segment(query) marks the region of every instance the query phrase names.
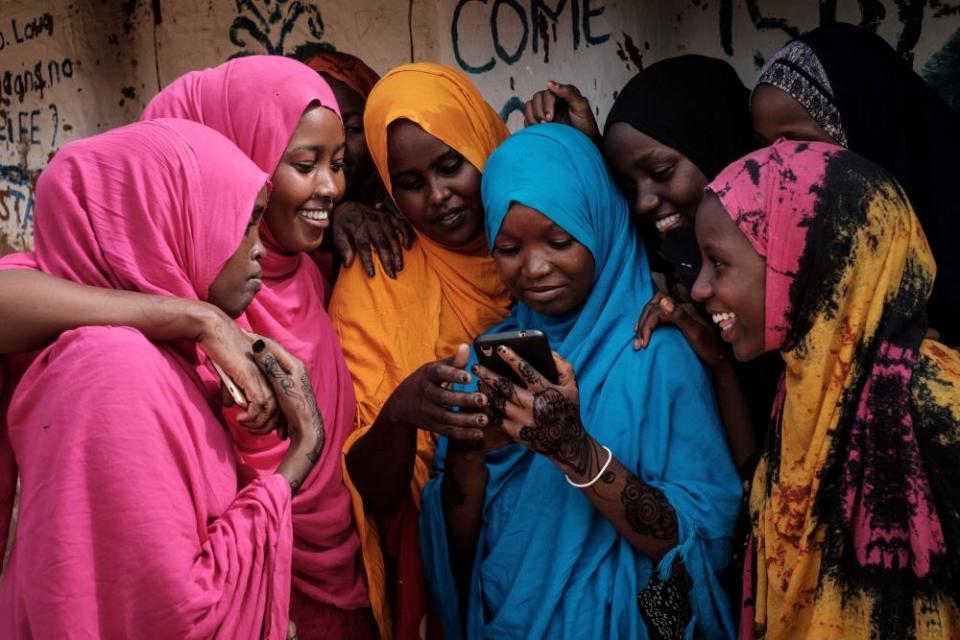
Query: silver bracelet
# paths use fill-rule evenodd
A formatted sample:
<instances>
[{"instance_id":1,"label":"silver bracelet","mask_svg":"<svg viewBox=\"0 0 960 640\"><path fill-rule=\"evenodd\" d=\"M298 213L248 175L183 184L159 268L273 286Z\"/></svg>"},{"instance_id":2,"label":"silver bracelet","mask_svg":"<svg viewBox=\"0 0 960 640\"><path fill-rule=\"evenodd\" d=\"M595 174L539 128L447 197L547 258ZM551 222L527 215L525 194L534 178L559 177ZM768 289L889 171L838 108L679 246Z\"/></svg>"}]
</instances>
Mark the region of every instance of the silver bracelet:
<instances>
[{"instance_id":1,"label":"silver bracelet","mask_svg":"<svg viewBox=\"0 0 960 640\"><path fill-rule=\"evenodd\" d=\"M613 457L612 451L608 447L601 445L604 450L608 453L608 459L604 465L601 468L596 476L588 482L583 484L579 484L572 481L565 474L565 478L570 485L579 489L588 488L598 481L606 471L612 461Z\"/></svg>"}]
</instances>

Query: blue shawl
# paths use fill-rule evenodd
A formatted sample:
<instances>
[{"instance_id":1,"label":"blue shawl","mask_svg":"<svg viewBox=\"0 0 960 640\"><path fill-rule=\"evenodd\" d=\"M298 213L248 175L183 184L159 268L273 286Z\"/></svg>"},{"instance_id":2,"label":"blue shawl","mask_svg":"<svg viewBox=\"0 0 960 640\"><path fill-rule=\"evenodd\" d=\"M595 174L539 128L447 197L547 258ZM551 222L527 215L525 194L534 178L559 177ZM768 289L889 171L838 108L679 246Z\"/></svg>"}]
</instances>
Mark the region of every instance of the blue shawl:
<instances>
[{"instance_id":1,"label":"blue shawl","mask_svg":"<svg viewBox=\"0 0 960 640\"><path fill-rule=\"evenodd\" d=\"M563 228L592 253L596 264L593 290L581 309L565 317L544 317L518 302L510 317L489 332L536 328L548 335L552 348L573 365L579 382L582 418L587 431L646 483L662 491L678 514L679 543L655 567L648 557L630 545L547 458L516 444L487 454L489 477L466 617L466 638L512 638L591 639L648 638L636 598L656 569L665 580L679 557L690 579L693 619L686 636L730 637L735 633L727 601L717 577L729 558L741 490L717 413L710 379L680 333L671 327L658 328L646 350L632 351L633 322L653 293L647 258L630 222L627 206L593 143L571 127L546 123L523 130L507 139L488 159L482 183L488 241L492 245L513 201L534 208ZM447 441L442 439L437 450L435 472L424 490L420 528L425 570L448 640L465 637L459 623L461 607L450 566L445 522L440 495Z\"/></svg>"}]
</instances>

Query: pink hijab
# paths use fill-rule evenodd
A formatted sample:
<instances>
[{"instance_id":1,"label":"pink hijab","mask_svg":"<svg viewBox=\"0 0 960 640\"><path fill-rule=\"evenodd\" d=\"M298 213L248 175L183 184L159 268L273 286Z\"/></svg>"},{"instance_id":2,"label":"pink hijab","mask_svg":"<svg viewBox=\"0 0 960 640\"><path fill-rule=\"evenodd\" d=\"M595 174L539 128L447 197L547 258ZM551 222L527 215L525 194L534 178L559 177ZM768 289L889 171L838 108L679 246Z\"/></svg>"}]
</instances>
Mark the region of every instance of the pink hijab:
<instances>
[{"instance_id":1,"label":"pink hijab","mask_svg":"<svg viewBox=\"0 0 960 640\"><path fill-rule=\"evenodd\" d=\"M21 471L21 509L12 555L0 588L0 637L171 637L284 638L287 630L292 536L290 487L280 475L265 475L238 492L234 447L213 409L211 394L198 373L203 366L192 345L155 345L131 328L99 327L68 331L38 356L23 377L11 401L9 437ZM38 181L35 259L45 272L83 284L204 300L209 287L244 235L256 195L268 177L219 134L192 122L166 120L131 125L67 145L60 150Z\"/></svg>"},{"instance_id":2,"label":"pink hijab","mask_svg":"<svg viewBox=\"0 0 960 640\"><path fill-rule=\"evenodd\" d=\"M324 308L326 282L307 253L282 254L264 223L260 230L269 255L263 260L264 286L245 314L253 331L276 340L307 365L327 431L327 442L323 455L294 499L294 586L310 598L347 610L370 606L359 555L360 545L351 514L350 497L343 483L339 453L354 424L356 405L353 387L336 333ZM264 171L273 174L304 111L315 102L340 115L332 90L319 74L300 62L277 56L241 57L211 69L187 73L164 89L148 105L142 118L177 117L198 121L226 135ZM233 435L246 463L256 472L275 470L289 444L275 435L253 436L244 428L232 424Z\"/></svg>"}]
</instances>

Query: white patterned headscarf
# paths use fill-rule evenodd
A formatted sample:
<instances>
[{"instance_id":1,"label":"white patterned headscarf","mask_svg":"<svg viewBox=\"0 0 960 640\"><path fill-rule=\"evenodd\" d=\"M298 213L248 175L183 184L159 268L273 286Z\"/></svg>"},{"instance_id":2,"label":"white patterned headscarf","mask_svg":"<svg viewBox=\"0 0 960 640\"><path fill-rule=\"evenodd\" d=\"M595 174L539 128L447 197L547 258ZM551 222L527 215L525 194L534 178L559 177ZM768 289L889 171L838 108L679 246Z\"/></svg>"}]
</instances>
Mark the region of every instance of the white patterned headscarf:
<instances>
[{"instance_id":1,"label":"white patterned headscarf","mask_svg":"<svg viewBox=\"0 0 960 640\"><path fill-rule=\"evenodd\" d=\"M770 84L786 92L804 107L815 121L840 145L847 147L848 143L841 121L840 113L835 103L833 91L826 73L815 53L808 45L800 41L793 41L776 52L767 62L760 72L756 84Z\"/></svg>"}]
</instances>

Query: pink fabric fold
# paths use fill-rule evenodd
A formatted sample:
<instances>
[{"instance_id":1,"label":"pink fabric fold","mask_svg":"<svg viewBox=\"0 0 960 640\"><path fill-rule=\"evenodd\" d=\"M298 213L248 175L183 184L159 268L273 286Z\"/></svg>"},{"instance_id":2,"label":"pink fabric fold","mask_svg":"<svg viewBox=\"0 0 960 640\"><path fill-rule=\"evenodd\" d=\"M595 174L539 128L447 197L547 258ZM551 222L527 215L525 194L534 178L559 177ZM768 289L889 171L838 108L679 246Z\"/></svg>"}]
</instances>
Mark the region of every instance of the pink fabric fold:
<instances>
[{"instance_id":1,"label":"pink fabric fold","mask_svg":"<svg viewBox=\"0 0 960 640\"><path fill-rule=\"evenodd\" d=\"M354 424L356 405L353 387L337 337L325 308L326 281L308 254L286 254L279 250L264 223L260 232L269 254L263 259L264 286L245 314L251 330L274 339L307 365L328 437L323 455L293 500L295 544L293 558L294 586L313 599L347 610L370 606L359 553L360 543L352 518L349 493L343 484L339 453ZM304 111L314 102L341 115L332 91L319 74L300 62L277 56L254 56L239 58L219 66L186 74L161 91L147 106L143 118L176 117L198 121L226 135L264 171L273 174ZM289 446L275 435L253 436L246 429L231 422L231 431L251 475L274 471Z\"/></svg>"},{"instance_id":2,"label":"pink fabric fold","mask_svg":"<svg viewBox=\"0 0 960 640\"><path fill-rule=\"evenodd\" d=\"M16 486L18 471L7 433L7 413L11 397L18 381L36 354L0 355L0 560L4 557L9 536L16 493ZM38 266L32 252L18 252L0 258L0 270L11 269L19 269L38 270Z\"/></svg>"},{"instance_id":3,"label":"pink fabric fold","mask_svg":"<svg viewBox=\"0 0 960 640\"><path fill-rule=\"evenodd\" d=\"M0 585L0 637L206 638L286 638L292 539L291 498L286 480L275 474L262 477L237 493L236 454L201 376L205 368L192 345L154 344L133 329L96 327L69 331L39 355L21 379L9 407L9 439L21 472L21 510L9 566ZM63 147L37 182L36 259L42 271L88 285L201 299L243 236L257 193L268 178L225 138L196 123L170 120L131 125Z\"/></svg>"}]
</instances>

